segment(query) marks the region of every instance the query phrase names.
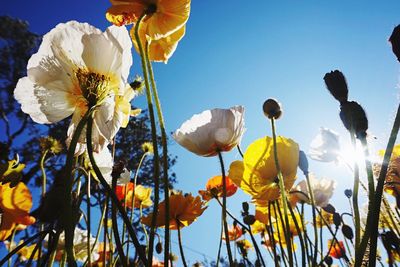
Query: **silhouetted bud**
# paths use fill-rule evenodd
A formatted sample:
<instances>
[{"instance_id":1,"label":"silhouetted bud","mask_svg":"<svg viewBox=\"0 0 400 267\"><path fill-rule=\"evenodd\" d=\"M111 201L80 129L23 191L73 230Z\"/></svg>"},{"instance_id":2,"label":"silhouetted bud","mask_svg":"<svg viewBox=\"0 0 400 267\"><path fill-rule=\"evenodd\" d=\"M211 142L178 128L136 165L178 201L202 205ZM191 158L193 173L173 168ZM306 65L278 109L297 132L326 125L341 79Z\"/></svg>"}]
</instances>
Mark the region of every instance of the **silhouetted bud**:
<instances>
[{"instance_id":1,"label":"silhouetted bud","mask_svg":"<svg viewBox=\"0 0 400 267\"><path fill-rule=\"evenodd\" d=\"M345 127L348 131L354 130L358 139L365 138L366 136L366 132L368 128L368 120L365 112L361 105L354 101L350 101L352 102L346 102L341 105L340 117Z\"/></svg>"},{"instance_id":2,"label":"silhouetted bud","mask_svg":"<svg viewBox=\"0 0 400 267\"><path fill-rule=\"evenodd\" d=\"M333 221L336 227L339 227L340 226L342 221L341 217L339 213L335 212L333 215Z\"/></svg>"},{"instance_id":3,"label":"silhouetted bud","mask_svg":"<svg viewBox=\"0 0 400 267\"><path fill-rule=\"evenodd\" d=\"M300 169L304 174L305 175L307 176L309 172L308 168L309 168L308 160L306 155L304 151L300 150L299 153L299 163L298 165Z\"/></svg>"},{"instance_id":4,"label":"silhouetted bud","mask_svg":"<svg viewBox=\"0 0 400 267\"><path fill-rule=\"evenodd\" d=\"M245 224L250 225L254 224L256 220L254 215L248 215L244 217L243 220Z\"/></svg>"},{"instance_id":5,"label":"silhouetted bud","mask_svg":"<svg viewBox=\"0 0 400 267\"><path fill-rule=\"evenodd\" d=\"M157 243L155 248L157 253L160 254L162 253L163 249L162 243L160 242Z\"/></svg>"},{"instance_id":6,"label":"silhouetted bud","mask_svg":"<svg viewBox=\"0 0 400 267\"><path fill-rule=\"evenodd\" d=\"M392 46L392 50L395 55L400 63L400 25L399 25L395 27L389 39L389 43L390 42Z\"/></svg>"},{"instance_id":7,"label":"silhouetted bud","mask_svg":"<svg viewBox=\"0 0 400 267\"><path fill-rule=\"evenodd\" d=\"M244 212L248 212L249 210L249 204L247 202L243 202L242 204L242 208Z\"/></svg>"},{"instance_id":8,"label":"silhouetted bud","mask_svg":"<svg viewBox=\"0 0 400 267\"><path fill-rule=\"evenodd\" d=\"M324 262L329 266L331 266L333 264L333 260L330 256L326 256L324 259Z\"/></svg>"},{"instance_id":9,"label":"silhouetted bud","mask_svg":"<svg viewBox=\"0 0 400 267\"><path fill-rule=\"evenodd\" d=\"M132 89L140 94L143 92L144 84L143 79L141 77L137 76L134 81L130 83L130 85Z\"/></svg>"},{"instance_id":10,"label":"silhouetted bud","mask_svg":"<svg viewBox=\"0 0 400 267\"><path fill-rule=\"evenodd\" d=\"M118 179L124 171L125 169L126 162L124 160L120 160L120 161L114 164L113 167L111 176L116 179Z\"/></svg>"},{"instance_id":11,"label":"silhouetted bud","mask_svg":"<svg viewBox=\"0 0 400 267\"><path fill-rule=\"evenodd\" d=\"M350 189L346 189L344 192L344 193L347 198L351 198L352 196L352 190Z\"/></svg>"},{"instance_id":12,"label":"silhouetted bud","mask_svg":"<svg viewBox=\"0 0 400 267\"><path fill-rule=\"evenodd\" d=\"M351 227L345 224L343 224L342 229L343 236L347 238L348 239L352 240L354 236L353 231Z\"/></svg>"},{"instance_id":13,"label":"silhouetted bud","mask_svg":"<svg viewBox=\"0 0 400 267\"><path fill-rule=\"evenodd\" d=\"M261 267L261 262L257 259L255 262L254 266L257 267Z\"/></svg>"},{"instance_id":14,"label":"silhouetted bud","mask_svg":"<svg viewBox=\"0 0 400 267\"><path fill-rule=\"evenodd\" d=\"M327 88L334 98L340 102L340 103L347 102L348 98L348 89L345 77L344 77L343 73L338 70L335 70L325 74L324 79Z\"/></svg>"},{"instance_id":15,"label":"silhouetted bud","mask_svg":"<svg viewBox=\"0 0 400 267\"><path fill-rule=\"evenodd\" d=\"M334 207L330 204L329 204L324 207L322 207L323 210L329 213L334 214L336 211Z\"/></svg>"},{"instance_id":16,"label":"silhouetted bud","mask_svg":"<svg viewBox=\"0 0 400 267\"><path fill-rule=\"evenodd\" d=\"M270 119L274 118L275 119L279 119L282 114L282 110L280 105L276 100L272 99L269 99L265 101L263 105L263 111L266 117L267 117Z\"/></svg>"}]
</instances>

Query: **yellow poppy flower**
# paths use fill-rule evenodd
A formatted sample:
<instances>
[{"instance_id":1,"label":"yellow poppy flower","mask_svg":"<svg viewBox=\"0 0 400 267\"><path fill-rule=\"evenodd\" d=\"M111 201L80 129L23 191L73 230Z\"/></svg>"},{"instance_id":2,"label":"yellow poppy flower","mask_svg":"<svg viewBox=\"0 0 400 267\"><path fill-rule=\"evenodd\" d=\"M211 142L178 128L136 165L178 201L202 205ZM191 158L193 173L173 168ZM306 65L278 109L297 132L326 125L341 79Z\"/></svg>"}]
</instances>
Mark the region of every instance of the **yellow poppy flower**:
<instances>
[{"instance_id":1,"label":"yellow poppy flower","mask_svg":"<svg viewBox=\"0 0 400 267\"><path fill-rule=\"evenodd\" d=\"M150 188L145 187L141 185L137 185L134 189L134 184L131 182L126 185L117 185L116 190L116 194L119 200L123 200L125 197L125 204L128 208L132 208L132 202L133 194L135 194L135 201L134 205L136 209L141 207L145 208L149 207L153 205L151 198L152 189ZM125 190L126 192L126 198L125 195Z\"/></svg>"},{"instance_id":2,"label":"yellow poppy flower","mask_svg":"<svg viewBox=\"0 0 400 267\"><path fill-rule=\"evenodd\" d=\"M144 24L139 30L139 35L141 43L144 47L146 42L150 43L149 44L148 55L150 61L161 62L167 63L169 58L172 56L177 47L179 41L184 37L186 29L185 25L180 28L171 34L156 40L152 40L151 38L146 35L148 24ZM130 33L135 49L139 52L138 43L137 45L136 39L134 35L134 28L132 28Z\"/></svg>"},{"instance_id":3,"label":"yellow poppy flower","mask_svg":"<svg viewBox=\"0 0 400 267\"><path fill-rule=\"evenodd\" d=\"M169 200L170 202L170 209L169 213L170 223L170 229L177 230L178 228L178 223L180 228L190 225L193 222L201 215L207 207L205 206L205 202L203 202L199 196L194 197L190 194L183 195L180 193L175 195L171 195ZM157 220L156 221L156 226L161 227L165 225L165 203L164 201L159 204ZM147 216L142 218L142 222L147 225L151 226L152 213Z\"/></svg>"},{"instance_id":4,"label":"yellow poppy flower","mask_svg":"<svg viewBox=\"0 0 400 267\"><path fill-rule=\"evenodd\" d=\"M298 226L300 231L303 231L303 226L301 216L298 212L294 212L294 218L289 214L288 213L289 228L290 236L297 236L299 233L298 229L297 231L296 222ZM281 225L282 220L279 218L277 218L276 222L273 224L276 230L280 229L279 230L280 236L281 234L281 239L284 240L285 238L284 233L284 229L282 223ZM283 215L283 209L281 214Z\"/></svg>"},{"instance_id":5,"label":"yellow poppy flower","mask_svg":"<svg viewBox=\"0 0 400 267\"><path fill-rule=\"evenodd\" d=\"M160 39L171 34L181 28L188 20L190 13L190 4L191 0L110 0L112 6L107 10L106 17L110 22L118 26L134 23L146 12L146 16L143 21L143 24L146 24L146 34L153 40Z\"/></svg>"},{"instance_id":6,"label":"yellow poppy flower","mask_svg":"<svg viewBox=\"0 0 400 267\"><path fill-rule=\"evenodd\" d=\"M316 226L319 228L329 225L327 226L335 224L334 223L333 218L333 214L327 212L322 209L321 208L321 213L316 216Z\"/></svg>"},{"instance_id":7,"label":"yellow poppy flower","mask_svg":"<svg viewBox=\"0 0 400 267\"><path fill-rule=\"evenodd\" d=\"M260 233L264 233L266 230L266 225L258 220L256 220L251 226L251 232L254 234Z\"/></svg>"},{"instance_id":8,"label":"yellow poppy flower","mask_svg":"<svg viewBox=\"0 0 400 267\"><path fill-rule=\"evenodd\" d=\"M399 199L400 195L400 144L398 144L394 146L394 147L389 164L385 180L384 190L389 194ZM378 177L380 172L381 166L381 164L376 163L373 167L374 174L377 178ZM385 150L381 150L378 152L379 156L383 157L385 152Z\"/></svg>"},{"instance_id":9,"label":"yellow poppy flower","mask_svg":"<svg viewBox=\"0 0 400 267\"><path fill-rule=\"evenodd\" d=\"M233 181L237 185L245 192L252 196L254 201L259 204L267 205L268 202L277 199L280 195L277 176L278 172L275 166L273 140L271 137L266 136L255 141L249 146L244 155L243 161L234 161L230 166L228 175ZM295 180L299 157L299 146L293 140L278 136L277 140L278 158L286 189L291 189Z\"/></svg>"},{"instance_id":10,"label":"yellow poppy flower","mask_svg":"<svg viewBox=\"0 0 400 267\"><path fill-rule=\"evenodd\" d=\"M2 212L0 227L0 241L6 240L12 233L18 224L29 225L33 224L35 222L35 218L29 215L29 212L32 206L32 197L30 192L27 186L21 182L11 189L10 184L6 184L0 185L0 209Z\"/></svg>"}]
</instances>

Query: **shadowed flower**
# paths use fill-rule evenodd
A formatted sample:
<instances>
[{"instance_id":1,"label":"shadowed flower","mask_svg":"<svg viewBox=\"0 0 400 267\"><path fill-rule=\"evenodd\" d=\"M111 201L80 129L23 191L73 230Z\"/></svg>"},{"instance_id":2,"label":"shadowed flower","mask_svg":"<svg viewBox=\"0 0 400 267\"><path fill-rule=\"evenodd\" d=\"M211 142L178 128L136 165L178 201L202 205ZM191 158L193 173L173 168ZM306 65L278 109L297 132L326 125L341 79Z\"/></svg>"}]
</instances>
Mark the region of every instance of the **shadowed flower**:
<instances>
[{"instance_id":1,"label":"shadowed flower","mask_svg":"<svg viewBox=\"0 0 400 267\"><path fill-rule=\"evenodd\" d=\"M189 225L197 219L197 217L201 216L205 209L207 208L199 196L194 197L190 194L183 195L180 193L175 195L171 195L169 200L170 208L169 214L170 222L170 229L177 230L179 225L180 228L185 227ZM158 213L156 221L156 226L159 227L165 226L165 200L159 204ZM142 218L142 222L150 227L153 213L152 213L147 216Z\"/></svg>"},{"instance_id":2,"label":"shadowed flower","mask_svg":"<svg viewBox=\"0 0 400 267\"><path fill-rule=\"evenodd\" d=\"M127 83L130 67L132 63L131 50L132 45L127 30L123 27L111 26L104 32L86 23L79 23L75 21L59 24L43 37L43 41L37 53L30 58L27 68L27 77L21 78L18 82L13 95L21 105L22 110L29 115L36 122L44 124L55 123L72 115L72 119L67 132L67 145L71 140L72 136L79 122L89 108L95 108L94 116L93 135L94 150L98 152L110 142L120 127L126 126L131 111L130 102L135 94L133 90ZM85 133L83 132L79 139L79 144L75 152L80 155L85 149Z\"/></svg>"},{"instance_id":3,"label":"shadowed flower","mask_svg":"<svg viewBox=\"0 0 400 267\"><path fill-rule=\"evenodd\" d=\"M45 137L39 139L39 140L42 153L46 151L49 151L54 154L57 154L61 152L63 147L62 146L60 142L56 139L50 136Z\"/></svg>"},{"instance_id":4,"label":"shadowed flower","mask_svg":"<svg viewBox=\"0 0 400 267\"><path fill-rule=\"evenodd\" d=\"M385 179L385 183L384 188L385 192L395 197L399 202L400 200L400 144L398 144L394 146L390 161L389 162L387 172ZM378 177L380 173L381 168L381 164L377 163L373 164L373 169L375 177ZM379 155L383 158L384 152L386 151L383 150L379 151Z\"/></svg>"},{"instance_id":5,"label":"shadowed flower","mask_svg":"<svg viewBox=\"0 0 400 267\"><path fill-rule=\"evenodd\" d=\"M146 12L146 16L143 21L141 27L146 29L145 34L153 40L160 39L173 33L184 26L188 19L190 14L190 0L111 0L112 6L107 10L106 17L110 22L118 26L126 25L137 22L140 17Z\"/></svg>"},{"instance_id":6,"label":"shadowed flower","mask_svg":"<svg viewBox=\"0 0 400 267\"><path fill-rule=\"evenodd\" d=\"M150 61L161 62L167 63L169 58L172 56L176 49L180 40L184 37L186 28L187 27L183 26L174 32L157 40L153 40L146 35L147 29L148 24L146 24L139 28L139 36L141 44L142 44L144 48L147 41L149 43L148 52L148 56ZM136 51L140 52L134 33L133 28L130 33Z\"/></svg>"},{"instance_id":7,"label":"shadowed flower","mask_svg":"<svg viewBox=\"0 0 400 267\"><path fill-rule=\"evenodd\" d=\"M344 257L345 255L345 249L343 241L336 242L335 240L329 239L328 242L329 255L334 258L339 259Z\"/></svg>"},{"instance_id":8,"label":"shadowed flower","mask_svg":"<svg viewBox=\"0 0 400 267\"><path fill-rule=\"evenodd\" d=\"M22 172L25 167L25 164L20 164L18 154L16 158L16 159L5 161L7 162L0 162L0 183L10 183L10 186L13 187L18 184L22 176Z\"/></svg>"},{"instance_id":9,"label":"shadowed flower","mask_svg":"<svg viewBox=\"0 0 400 267\"><path fill-rule=\"evenodd\" d=\"M315 205L319 207L326 207L329 203L330 198L333 196L333 192L336 186L335 181L323 178L317 179L312 175L309 176L311 187L313 192ZM291 197L297 198L301 201L306 203L311 204L311 200L306 180L303 180L297 184L292 190Z\"/></svg>"},{"instance_id":10,"label":"shadowed flower","mask_svg":"<svg viewBox=\"0 0 400 267\"><path fill-rule=\"evenodd\" d=\"M18 256L19 254L19 260L22 261L28 261L32 254L36 246L36 244L32 244L34 245L26 246L22 247L17 253ZM12 246L11 246L9 241L4 241L4 244L8 251L12 251L16 246L14 242L13 242ZM37 260L39 255L38 251L36 251L35 256L34 254L32 260ZM25 241L21 239L18 244L19 245L20 245Z\"/></svg>"},{"instance_id":11,"label":"shadowed flower","mask_svg":"<svg viewBox=\"0 0 400 267\"><path fill-rule=\"evenodd\" d=\"M237 224L236 225L228 226L228 231L229 241L234 241L240 238L243 234L242 228ZM225 240L225 238L223 235L222 239Z\"/></svg>"},{"instance_id":12,"label":"shadowed flower","mask_svg":"<svg viewBox=\"0 0 400 267\"><path fill-rule=\"evenodd\" d=\"M291 237L296 236L300 233L299 232L296 226L296 223L299 228L300 231L303 231L303 227L301 215L297 212L294 212L294 218L289 214L287 215L289 223L288 229ZM276 230L273 232L279 232L282 240L285 240L284 229L281 223L281 219L279 218L275 218L277 219L275 223L273 223L274 226ZM284 211L282 209L281 213L282 215Z\"/></svg>"},{"instance_id":13,"label":"shadowed flower","mask_svg":"<svg viewBox=\"0 0 400 267\"><path fill-rule=\"evenodd\" d=\"M141 147L144 153L151 154L151 156L154 152L153 144L150 142L144 142Z\"/></svg>"},{"instance_id":14,"label":"shadowed flower","mask_svg":"<svg viewBox=\"0 0 400 267\"><path fill-rule=\"evenodd\" d=\"M339 158L340 152L339 135L335 132L327 128L321 127L320 132L312 141L310 145L310 149L308 154L310 158L318 161L327 162L337 162Z\"/></svg>"},{"instance_id":15,"label":"shadowed flower","mask_svg":"<svg viewBox=\"0 0 400 267\"><path fill-rule=\"evenodd\" d=\"M110 186L112 182L112 176L111 176L113 168L113 159L111 153L108 148L106 148L97 153L93 153L94 158L99 169L103 177ZM92 169L92 166L89 157L87 153L84 154L85 158L85 163L86 167L92 170L92 172L93 177L97 178L96 174L95 173Z\"/></svg>"},{"instance_id":16,"label":"shadowed flower","mask_svg":"<svg viewBox=\"0 0 400 267\"><path fill-rule=\"evenodd\" d=\"M275 165L273 141L271 137L266 136L255 141L248 147L244 155L243 161L235 161L231 163L228 176L232 179L233 182L245 192L250 195L257 204L266 205L270 201L277 199L280 195L277 176L278 172ZM278 158L284 182L285 188L290 190L296 178L296 174L299 157L299 146L293 140L278 136L277 141Z\"/></svg>"},{"instance_id":17,"label":"shadowed flower","mask_svg":"<svg viewBox=\"0 0 400 267\"><path fill-rule=\"evenodd\" d=\"M260 233L264 233L266 230L266 225L258 220L256 220L251 226L251 232L254 234Z\"/></svg>"},{"instance_id":18,"label":"shadowed flower","mask_svg":"<svg viewBox=\"0 0 400 267\"><path fill-rule=\"evenodd\" d=\"M30 225L35 223L35 218L29 215L29 212L32 206L32 197L30 191L24 183L20 182L14 187L11 189L10 184L6 184L0 185L0 210L1 214L0 227L0 241L6 240L12 233L18 224L26 225Z\"/></svg>"},{"instance_id":19,"label":"shadowed flower","mask_svg":"<svg viewBox=\"0 0 400 267\"><path fill-rule=\"evenodd\" d=\"M254 248L253 247L252 243L249 240L245 239L243 239L241 240L236 241L236 244L239 250L240 254L244 256L245 257L247 257L248 253L249 250Z\"/></svg>"},{"instance_id":20,"label":"shadowed flower","mask_svg":"<svg viewBox=\"0 0 400 267\"><path fill-rule=\"evenodd\" d=\"M182 146L188 150L198 155L207 157L217 155L219 151L224 152L229 151L237 145L239 144L244 131L244 106L236 106L229 109L219 109L207 110L199 114L194 115L192 118L182 124L180 128L176 130L173 136L176 141Z\"/></svg>"},{"instance_id":21,"label":"shadowed flower","mask_svg":"<svg viewBox=\"0 0 400 267\"><path fill-rule=\"evenodd\" d=\"M332 213L329 213L327 212L323 209L321 209L321 213L316 216L316 227L321 228L325 226L327 227L334 224L334 222L333 217L334 217Z\"/></svg>"},{"instance_id":22,"label":"shadowed flower","mask_svg":"<svg viewBox=\"0 0 400 267\"><path fill-rule=\"evenodd\" d=\"M220 176L215 176L211 178L207 181L206 188L206 190L200 190L198 191L204 201L208 201L215 197L222 197L223 193L223 183L222 176L218 175ZM226 177L226 197L229 197L235 194L237 190L237 186L233 183L229 177Z\"/></svg>"},{"instance_id":23,"label":"shadowed flower","mask_svg":"<svg viewBox=\"0 0 400 267\"><path fill-rule=\"evenodd\" d=\"M139 208L141 207L145 208L149 207L153 205L151 198L152 189L150 188L145 187L141 185L137 185L135 189L134 187L134 183L131 182L126 185L117 185L116 190L116 194L119 200L123 201L122 200L125 198L125 203L126 207L131 208L132 208L133 194L135 194L135 201L134 206L135 208ZM126 193L126 198L125 195L125 191Z\"/></svg>"}]
</instances>

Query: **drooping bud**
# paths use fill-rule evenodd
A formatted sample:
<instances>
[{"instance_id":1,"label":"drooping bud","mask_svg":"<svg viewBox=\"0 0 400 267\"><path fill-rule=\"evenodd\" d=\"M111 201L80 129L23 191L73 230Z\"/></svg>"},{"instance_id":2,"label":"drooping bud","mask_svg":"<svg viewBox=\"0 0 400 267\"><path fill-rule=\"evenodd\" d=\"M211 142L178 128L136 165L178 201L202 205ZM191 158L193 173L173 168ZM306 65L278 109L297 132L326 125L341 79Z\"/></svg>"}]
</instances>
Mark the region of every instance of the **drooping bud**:
<instances>
[{"instance_id":1,"label":"drooping bud","mask_svg":"<svg viewBox=\"0 0 400 267\"><path fill-rule=\"evenodd\" d=\"M278 119L280 118L282 114L282 110L280 104L274 99L269 99L265 101L263 105L263 111L266 117L267 117L270 119Z\"/></svg>"},{"instance_id":2,"label":"drooping bud","mask_svg":"<svg viewBox=\"0 0 400 267\"><path fill-rule=\"evenodd\" d=\"M249 210L249 204L247 202L243 202L242 204L242 208L244 212L248 212Z\"/></svg>"},{"instance_id":3,"label":"drooping bud","mask_svg":"<svg viewBox=\"0 0 400 267\"><path fill-rule=\"evenodd\" d=\"M343 73L338 70L335 70L325 74L324 79L327 88L334 98L340 102L341 103L348 101L348 89L346 80L343 74Z\"/></svg>"},{"instance_id":4,"label":"drooping bud","mask_svg":"<svg viewBox=\"0 0 400 267\"><path fill-rule=\"evenodd\" d=\"M300 150L299 153L299 161L298 165L300 169L304 174L305 175L307 176L309 172L309 166L307 157L304 151Z\"/></svg>"},{"instance_id":5,"label":"drooping bud","mask_svg":"<svg viewBox=\"0 0 400 267\"><path fill-rule=\"evenodd\" d=\"M156 252L159 254L161 254L163 250L163 247L161 242L159 242L157 243L155 249L156 247Z\"/></svg>"},{"instance_id":6,"label":"drooping bud","mask_svg":"<svg viewBox=\"0 0 400 267\"><path fill-rule=\"evenodd\" d=\"M331 214L334 214L336 211L334 207L330 204L329 204L324 207L322 207L323 210Z\"/></svg>"},{"instance_id":7,"label":"drooping bud","mask_svg":"<svg viewBox=\"0 0 400 267\"><path fill-rule=\"evenodd\" d=\"M342 228L342 232L344 237L350 240L352 240L354 236L353 231L351 227L345 224L343 224Z\"/></svg>"},{"instance_id":8,"label":"drooping bud","mask_svg":"<svg viewBox=\"0 0 400 267\"><path fill-rule=\"evenodd\" d=\"M354 130L356 135L357 139L365 138L367 134L366 132L368 128L368 120L365 112L361 105L354 101L349 102L341 103L340 117L345 127L349 131Z\"/></svg>"},{"instance_id":9,"label":"drooping bud","mask_svg":"<svg viewBox=\"0 0 400 267\"><path fill-rule=\"evenodd\" d=\"M342 221L341 217L339 213L335 212L333 215L333 221L336 227L339 227Z\"/></svg>"},{"instance_id":10,"label":"drooping bud","mask_svg":"<svg viewBox=\"0 0 400 267\"><path fill-rule=\"evenodd\" d=\"M400 25L399 25L395 27L389 39L389 43L390 42L392 46L392 50L395 55L400 63Z\"/></svg>"}]
</instances>

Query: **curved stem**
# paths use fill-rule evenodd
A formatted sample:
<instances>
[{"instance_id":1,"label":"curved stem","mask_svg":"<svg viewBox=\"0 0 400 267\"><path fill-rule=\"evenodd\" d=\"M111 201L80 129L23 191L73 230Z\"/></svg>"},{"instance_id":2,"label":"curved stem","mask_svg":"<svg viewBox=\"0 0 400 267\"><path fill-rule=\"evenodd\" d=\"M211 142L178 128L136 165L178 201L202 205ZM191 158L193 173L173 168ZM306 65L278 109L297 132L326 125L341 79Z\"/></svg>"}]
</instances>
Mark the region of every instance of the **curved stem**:
<instances>
[{"instance_id":1,"label":"curved stem","mask_svg":"<svg viewBox=\"0 0 400 267\"><path fill-rule=\"evenodd\" d=\"M232 266L233 262L232 254L230 245L228 229L226 218L226 178L224 164L222 156L222 152L218 151L219 160L220 162L222 175L223 185L223 193L222 200L223 198L222 213L222 220L224 227L225 238L228 256L228 258L230 266Z\"/></svg>"},{"instance_id":2,"label":"curved stem","mask_svg":"<svg viewBox=\"0 0 400 267\"><path fill-rule=\"evenodd\" d=\"M354 213L355 233L355 245L356 251L360 243L361 234L360 231L361 231L360 224L360 215L358 201L359 183L360 185L359 174L359 169L357 161L354 161L354 181L353 190L352 201ZM354 152L356 149L356 140L353 131L351 131L351 141L353 146Z\"/></svg>"},{"instance_id":3,"label":"curved stem","mask_svg":"<svg viewBox=\"0 0 400 267\"><path fill-rule=\"evenodd\" d=\"M152 90L154 97L157 112L158 116L158 120L161 132L161 137L163 152L162 151L163 171L164 194L165 212L165 226L164 249L164 262L167 263L165 267L168 267L169 257L169 241L170 237L169 220L169 211L170 207L169 200L169 187L168 170L169 166L168 161L168 155L167 138L164 119L162 110L155 81L154 76L152 65L149 59L149 44L150 43L146 42L146 48L145 52L148 70L150 78Z\"/></svg>"},{"instance_id":4,"label":"curved stem","mask_svg":"<svg viewBox=\"0 0 400 267\"><path fill-rule=\"evenodd\" d=\"M293 267L293 261L292 248L290 240L290 234L288 230L287 229L289 226L289 220L287 215L288 213L286 191L283 178L280 167L278 157L277 145L276 140L275 119L271 117L270 122L271 120L271 125L273 137L274 153L275 165L278 173L279 185L281 195L283 204L284 214L286 227L284 227L285 231L285 236L289 259L289 265Z\"/></svg>"},{"instance_id":5,"label":"curved stem","mask_svg":"<svg viewBox=\"0 0 400 267\"><path fill-rule=\"evenodd\" d=\"M152 140L154 152L154 198L153 217L152 217L148 250L149 267L151 266L152 258L153 256L154 240L156 224L156 220L158 212L159 198L159 183L160 169L159 158L157 141L156 128L155 118L152 100L152 96L149 81L147 66L146 67L145 53L140 39L139 32L140 25L142 21L146 15L144 12L136 23L134 27L134 35L138 46L141 59L141 63L145 82L146 94L151 125L151 130Z\"/></svg>"},{"instance_id":6,"label":"curved stem","mask_svg":"<svg viewBox=\"0 0 400 267\"><path fill-rule=\"evenodd\" d=\"M102 174L95 161L93 154L93 149L91 139L92 141L92 130L93 118L90 117L88 120L88 124L86 133L87 135L86 140L87 138L87 148L90 161L93 169L96 175L106 192L111 198L111 199L116 206L118 210L121 215L123 220L127 227L130 236L138 253L140 259L145 265L148 262L144 251L139 242L136 236L135 231L130 223L129 219L127 215L115 194L105 180Z\"/></svg>"},{"instance_id":7,"label":"curved stem","mask_svg":"<svg viewBox=\"0 0 400 267\"><path fill-rule=\"evenodd\" d=\"M183 266L186 267L187 267L187 266L185 258L182 244L181 231L180 227L180 223L178 220L176 221L178 233L178 238L179 248L182 260Z\"/></svg>"},{"instance_id":8,"label":"curved stem","mask_svg":"<svg viewBox=\"0 0 400 267\"><path fill-rule=\"evenodd\" d=\"M216 267L219 267L220 257L222 245L222 239L224 232L224 225L222 219L221 221L221 225L220 236L218 250L217 256ZM222 216L222 209L221 211L221 218Z\"/></svg>"},{"instance_id":9,"label":"curved stem","mask_svg":"<svg viewBox=\"0 0 400 267\"><path fill-rule=\"evenodd\" d=\"M90 204L91 192L91 180L90 171L87 177L87 184L86 182L87 188L86 187L87 193L87 250L88 256L87 258L89 266L91 266L91 247L90 243L91 229L91 208Z\"/></svg>"}]
</instances>

